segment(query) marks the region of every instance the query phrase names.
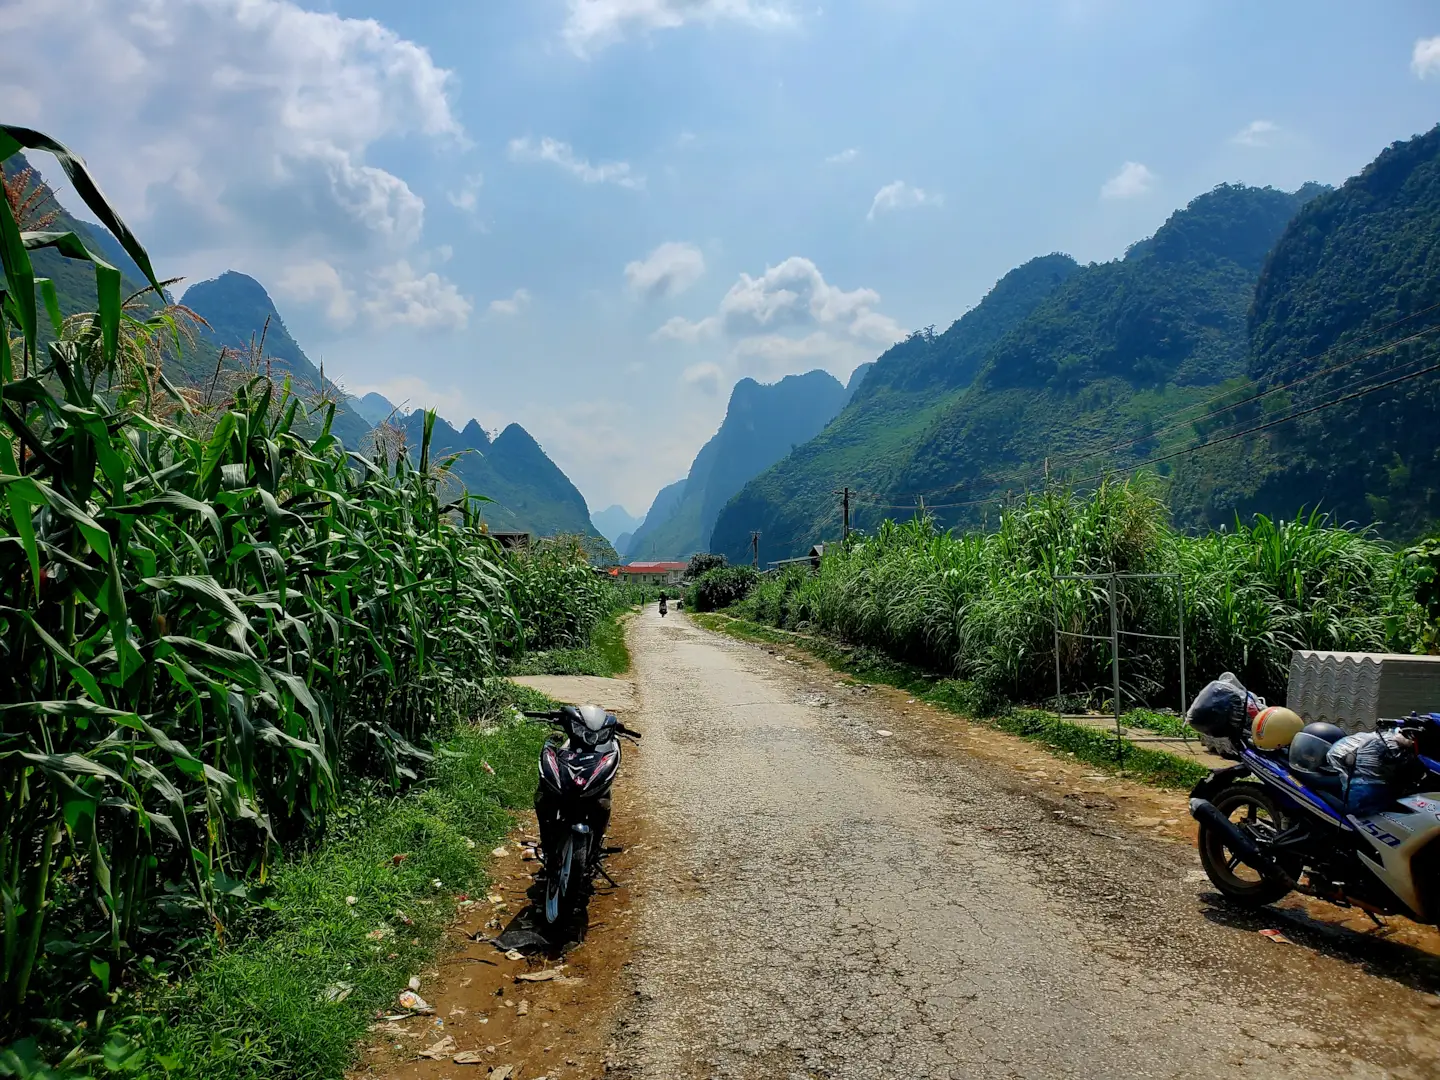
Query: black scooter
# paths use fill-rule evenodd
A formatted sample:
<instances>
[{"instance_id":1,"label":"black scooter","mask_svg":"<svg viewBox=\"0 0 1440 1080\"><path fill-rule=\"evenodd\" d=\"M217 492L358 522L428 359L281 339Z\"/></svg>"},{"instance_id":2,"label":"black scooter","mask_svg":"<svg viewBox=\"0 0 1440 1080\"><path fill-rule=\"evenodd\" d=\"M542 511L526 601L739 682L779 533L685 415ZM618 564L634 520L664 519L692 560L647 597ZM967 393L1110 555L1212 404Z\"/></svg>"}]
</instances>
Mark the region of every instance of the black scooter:
<instances>
[{"instance_id":1,"label":"black scooter","mask_svg":"<svg viewBox=\"0 0 1440 1080\"><path fill-rule=\"evenodd\" d=\"M610 793L620 765L620 736L638 740L641 734L625 727L614 714L594 705L566 706L551 712L525 712L525 716L555 724L563 734L549 738L541 753L535 807L541 838L541 854L544 870L544 912L547 923L554 924L574 910L596 873L605 873L600 865L611 806Z\"/></svg>"}]
</instances>

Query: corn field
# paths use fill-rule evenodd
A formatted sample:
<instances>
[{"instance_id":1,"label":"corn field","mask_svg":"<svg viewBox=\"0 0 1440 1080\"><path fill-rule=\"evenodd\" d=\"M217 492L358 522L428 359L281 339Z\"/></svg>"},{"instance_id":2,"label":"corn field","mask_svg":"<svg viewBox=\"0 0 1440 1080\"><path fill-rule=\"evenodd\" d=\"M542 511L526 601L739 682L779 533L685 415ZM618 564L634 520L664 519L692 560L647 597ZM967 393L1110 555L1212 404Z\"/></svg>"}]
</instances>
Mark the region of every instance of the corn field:
<instances>
[{"instance_id":1,"label":"corn field","mask_svg":"<svg viewBox=\"0 0 1440 1080\"><path fill-rule=\"evenodd\" d=\"M227 914L259 885L278 846L312 840L353 784L405 782L426 759L427 736L445 717L464 716L500 657L524 646L524 617L539 619L539 637L584 632L563 588L541 589L539 567L513 569L479 525L470 497L444 498L447 463L429 459L430 416L418 453L361 455L330 435L333 403L312 412L290 387L257 375L206 403L173 388L153 360L177 331L172 318L124 302L118 272L85 249L76 235L22 230L7 201L0 201L0 704L0 1024L13 1031L23 1017L60 1014L60 1000L100 1007L123 967L147 956L170 956L183 940L225 938ZM53 153L77 193L161 292L146 253L105 200L81 160L39 132L0 126L0 161L23 148ZM35 277L29 252L47 247L94 265L98 311L62 320L53 287ZM543 567L552 578L589 582L590 573L555 558Z\"/></svg>"},{"instance_id":2,"label":"corn field","mask_svg":"<svg viewBox=\"0 0 1440 1080\"><path fill-rule=\"evenodd\" d=\"M1056 490L1029 496L1007 509L993 532L939 533L928 521L884 522L876 535L828 550L818 574L798 568L762 580L740 605L740 613L771 625L822 631L939 673L974 682L981 701L1041 702L1055 698L1055 612L1063 630L1107 639L1061 638L1061 678L1072 707L1108 705L1111 692L1108 599L1106 581L1057 581L1067 575L1119 572L1179 574L1185 589L1184 625L1190 692L1224 670L1233 670L1256 692L1282 701L1293 648L1411 652L1427 623L1414 597L1415 561L1362 531L1335 526L1318 514L1278 522L1259 516L1232 529L1194 537L1172 530L1163 504L1139 481L1105 484L1087 496ZM1179 654L1174 643L1127 636L1122 647L1122 695L1126 704L1179 705ZM1173 583L1152 580L1125 582L1118 592L1118 621L1127 631L1174 636L1180 620Z\"/></svg>"}]
</instances>

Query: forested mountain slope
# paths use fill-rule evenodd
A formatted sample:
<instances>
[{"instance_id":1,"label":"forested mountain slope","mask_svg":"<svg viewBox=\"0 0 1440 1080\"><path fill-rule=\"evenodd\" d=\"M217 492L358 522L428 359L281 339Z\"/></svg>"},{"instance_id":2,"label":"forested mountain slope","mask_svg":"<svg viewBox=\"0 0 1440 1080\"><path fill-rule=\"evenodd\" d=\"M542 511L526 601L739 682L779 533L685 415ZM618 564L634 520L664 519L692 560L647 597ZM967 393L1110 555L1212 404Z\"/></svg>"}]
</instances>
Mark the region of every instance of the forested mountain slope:
<instances>
[{"instance_id":1,"label":"forested mountain slope","mask_svg":"<svg viewBox=\"0 0 1440 1080\"><path fill-rule=\"evenodd\" d=\"M1193 455L1177 473L1177 505L1195 508L1195 520L1223 520L1229 507L1285 515L1315 505L1341 519L1376 524L1384 533L1404 539L1430 529L1440 514L1440 373L1406 377L1440 363L1440 310L1430 310L1440 303L1440 129L1393 145L1345 185L1310 202L1291 223L1264 265L1251 310L1249 372L1258 391L1274 391L1236 412L1227 429L1238 430L1322 405L1318 411L1275 425L1249 439ZM1329 408L1326 404L1353 393L1363 395ZM1370 389L1391 380L1405 380L1378 392Z\"/></svg>"},{"instance_id":2,"label":"forested mountain slope","mask_svg":"<svg viewBox=\"0 0 1440 1080\"><path fill-rule=\"evenodd\" d=\"M973 388L934 419L889 490L893 503L924 493L942 523L975 522L1008 493L1043 486L1046 475L1085 483L1101 469L1122 468L1146 458L1157 446L1148 436L1179 409L1216 394L1224 382L1245 378L1249 345L1247 315L1265 256L1303 204L1321 190L1312 184L1294 193L1225 185L1195 199L1120 260L1085 267L992 348Z\"/></svg>"},{"instance_id":3,"label":"forested mountain slope","mask_svg":"<svg viewBox=\"0 0 1440 1080\"><path fill-rule=\"evenodd\" d=\"M799 445L814 437L842 408L848 395L847 388L826 371L814 370L803 375L790 375L773 384L761 384L748 377L735 384L721 428L697 454L679 498L666 515L651 514L634 533L627 554L640 560L680 558L710 547L710 534L720 510L748 481Z\"/></svg>"},{"instance_id":4,"label":"forested mountain slope","mask_svg":"<svg viewBox=\"0 0 1440 1080\"><path fill-rule=\"evenodd\" d=\"M493 441L473 418L461 431L437 416L432 432L431 459L437 461L458 453L451 474L469 491L493 500L478 508L493 531L525 531L544 536L566 533L599 537L590 520L584 497L519 424L510 424ZM402 413L378 394L371 394L366 404L394 415L394 423L404 431L407 445L417 449L423 437L424 411Z\"/></svg>"},{"instance_id":5,"label":"forested mountain slope","mask_svg":"<svg viewBox=\"0 0 1440 1080\"><path fill-rule=\"evenodd\" d=\"M747 559L751 529L762 532L761 547L767 558L780 558L801 551L838 528L839 500L831 492L843 486L864 490L882 490L908 459L909 452L931 418L970 385L989 349L1080 268L1069 256L1056 254L1032 260L1004 276L981 301L940 335L925 330L892 347L871 366L857 386L852 379L853 396L846 408L814 439L802 445L749 483L719 515L711 537L711 548L737 559Z\"/></svg>"},{"instance_id":6,"label":"forested mountain slope","mask_svg":"<svg viewBox=\"0 0 1440 1080\"><path fill-rule=\"evenodd\" d=\"M264 356L292 375L292 387L304 398L314 397L323 387L333 393L336 388L325 380L292 336L264 287L252 277L235 271L227 271L216 278L191 285L182 296L183 303L205 319L210 328L204 336L214 345L244 351L263 338ZM360 450L372 425L360 416L342 395L337 405L332 430L349 449Z\"/></svg>"}]
</instances>

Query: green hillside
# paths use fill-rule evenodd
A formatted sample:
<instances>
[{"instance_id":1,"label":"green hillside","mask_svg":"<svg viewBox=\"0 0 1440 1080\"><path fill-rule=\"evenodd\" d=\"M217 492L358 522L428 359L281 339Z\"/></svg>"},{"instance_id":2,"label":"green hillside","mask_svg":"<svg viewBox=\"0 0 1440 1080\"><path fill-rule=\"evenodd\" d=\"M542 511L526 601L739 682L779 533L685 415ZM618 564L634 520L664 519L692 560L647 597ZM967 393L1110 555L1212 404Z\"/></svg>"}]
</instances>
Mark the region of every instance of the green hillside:
<instances>
[{"instance_id":1,"label":"green hillside","mask_svg":"<svg viewBox=\"0 0 1440 1080\"><path fill-rule=\"evenodd\" d=\"M192 284L184 293L183 302L206 320L210 327L205 336L214 346L245 350L263 335L264 355L292 375L297 392L306 396L317 393L323 385L333 393L334 385L328 383L291 335L270 297L262 285L248 275L228 270L217 278ZM332 431L351 449L361 449L372 425L361 417L349 402L342 399L337 406Z\"/></svg>"},{"instance_id":2,"label":"green hillside","mask_svg":"<svg viewBox=\"0 0 1440 1080\"><path fill-rule=\"evenodd\" d=\"M629 541L628 554L637 559L679 559L710 547L712 528L722 508L747 482L802 443L814 437L846 403L848 389L826 371L815 370L802 375L792 375L766 386L746 377L735 385L720 429L697 454L678 500L664 515L650 514Z\"/></svg>"},{"instance_id":3,"label":"green hillside","mask_svg":"<svg viewBox=\"0 0 1440 1080\"><path fill-rule=\"evenodd\" d=\"M522 426L513 423L492 440L473 418L461 431L437 416L432 433L431 460L459 453L451 472L465 489L493 500L481 507L481 514L493 531L527 531L537 535L584 534L604 542L591 523L585 499ZM418 446L423 434L424 412L417 411L395 416L410 446ZM383 408L387 415L395 410L382 396L371 394L367 406Z\"/></svg>"},{"instance_id":4,"label":"green hillside","mask_svg":"<svg viewBox=\"0 0 1440 1080\"><path fill-rule=\"evenodd\" d=\"M46 214L54 212L56 216L46 227L47 231L74 232L89 251L118 269L122 276L122 297L128 298L140 293L146 288L144 275L116 240L104 229L76 218L58 201L51 197L39 201L35 209ZM41 249L30 253L37 278L48 278L54 283L58 303L63 317L94 311L97 304L94 267L84 261L65 258L52 249ZM194 385L214 370L219 350L208 341L200 340L169 357L166 366L167 375L178 384ZM24 154L16 154L5 162L2 171L6 178L16 178L32 166ZM131 313L142 317L161 306L152 292L139 297L131 306ZM32 172L26 195L45 182L37 170ZM49 320L41 319L41 339L50 340L53 336Z\"/></svg>"},{"instance_id":5,"label":"green hillside","mask_svg":"<svg viewBox=\"0 0 1440 1080\"><path fill-rule=\"evenodd\" d=\"M1393 145L1345 185L1310 202L1285 232L1263 268L1250 315L1249 372L1259 390L1282 388L1240 411L1230 427L1258 425L1428 368L1440 361L1440 311L1427 310L1440 303L1440 127L1417 138ZM1440 441L1434 437L1440 410L1437 376L1430 373L1278 425L1247 441L1195 455L1176 481L1179 506L1201 508L1197 518L1217 518L1226 504L1283 515L1316 504L1340 519L1376 524L1387 534L1407 539L1430 528L1440 513Z\"/></svg>"},{"instance_id":6,"label":"green hillside","mask_svg":"<svg viewBox=\"0 0 1440 1080\"><path fill-rule=\"evenodd\" d=\"M935 416L970 385L991 346L1080 268L1069 256L1055 254L1032 260L1003 277L981 302L939 335L923 330L891 348L877 360L854 390L854 398L820 434L756 477L720 512L711 537L712 549L747 562L751 529L760 531L764 558L780 558L802 551L817 540L838 533L840 503L833 490L847 485L858 490L883 490ZM859 506L855 520L862 526L881 512Z\"/></svg>"}]
</instances>

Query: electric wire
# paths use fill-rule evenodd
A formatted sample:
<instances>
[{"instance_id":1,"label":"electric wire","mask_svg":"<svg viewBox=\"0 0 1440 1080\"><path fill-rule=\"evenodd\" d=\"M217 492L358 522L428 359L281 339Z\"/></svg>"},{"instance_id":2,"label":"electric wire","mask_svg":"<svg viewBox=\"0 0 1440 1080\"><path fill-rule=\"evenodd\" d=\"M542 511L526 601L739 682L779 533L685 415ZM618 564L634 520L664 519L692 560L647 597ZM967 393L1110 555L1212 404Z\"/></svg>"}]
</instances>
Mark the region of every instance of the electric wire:
<instances>
[{"instance_id":1,"label":"electric wire","mask_svg":"<svg viewBox=\"0 0 1440 1080\"><path fill-rule=\"evenodd\" d=\"M1203 422L1264 398L1407 344L1440 330L1440 324L1435 324L1356 355L1197 416L1185 417L1186 413L1223 401L1232 391L1226 391L1182 408L1166 426L1148 434L1083 453L1072 452L1061 456L1057 464L1062 467L1151 440L1158 436L1185 426ZM1369 331L1345 343L1296 360L1285 366L1293 369L1354 345L1440 308L1438 302ZM875 498L923 498L935 495L942 495L966 486L966 481L924 491L914 492L855 492L853 496L872 504ZM996 483L1024 479L1027 471L996 479Z\"/></svg>"}]
</instances>

